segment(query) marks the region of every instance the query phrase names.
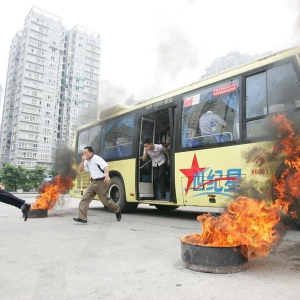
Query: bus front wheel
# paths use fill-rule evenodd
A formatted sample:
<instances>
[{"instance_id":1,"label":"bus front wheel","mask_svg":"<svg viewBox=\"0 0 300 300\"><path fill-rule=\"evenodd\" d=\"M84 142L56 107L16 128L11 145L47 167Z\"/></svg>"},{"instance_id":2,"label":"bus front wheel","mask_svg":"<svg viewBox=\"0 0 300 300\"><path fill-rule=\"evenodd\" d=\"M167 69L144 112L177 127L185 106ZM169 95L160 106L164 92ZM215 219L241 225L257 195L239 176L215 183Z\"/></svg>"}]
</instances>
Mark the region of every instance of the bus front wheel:
<instances>
[{"instance_id":1,"label":"bus front wheel","mask_svg":"<svg viewBox=\"0 0 300 300\"><path fill-rule=\"evenodd\" d=\"M115 176L111 178L111 183L109 188L108 195L111 199L119 205L122 211L122 212L126 213L133 212L135 211L138 205L138 203L130 203L126 201L126 196L124 184L121 178L116 176Z\"/></svg>"}]
</instances>

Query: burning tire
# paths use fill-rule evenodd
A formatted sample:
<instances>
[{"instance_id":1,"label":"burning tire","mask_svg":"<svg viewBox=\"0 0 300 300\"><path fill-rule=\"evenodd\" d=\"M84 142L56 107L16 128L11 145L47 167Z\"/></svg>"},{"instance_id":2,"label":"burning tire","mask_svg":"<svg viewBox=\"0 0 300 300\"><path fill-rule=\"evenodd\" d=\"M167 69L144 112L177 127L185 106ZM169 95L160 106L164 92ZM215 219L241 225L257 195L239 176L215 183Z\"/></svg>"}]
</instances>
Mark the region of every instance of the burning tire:
<instances>
[{"instance_id":1,"label":"burning tire","mask_svg":"<svg viewBox=\"0 0 300 300\"><path fill-rule=\"evenodd\" d=\"M181 241L181 254L182 260L184 267L196 271L209 273L222 274L232 273L244 271L248 268L248 260L241 252L241 246L231 247L213 247L190 244Z\"/></svg>"},{"instance_id":2,"label":"burning tire","mask_svg":"<svg viewBox=\"0 0 300 300\"><path fill-rule=\"evenodd\" d=\"M121 178L116 176L111 178L111 184L108 192L108 196L115 202L119 205L123 213L129 212L133 212L137 209L138 203L128 203L126 200L126 196L124 184Z\"/></svg>"},{"instance_id":3,"label":"burning tire","mask_svg":"<svg viewBox=\"0 0 300 300\"><path fill-rule=\"evenodd\" d=\"M28 214L28 218L44 218L48 216L48 210L46 209L36 209L32 210L29 210Z\"/></svg>"}]
</instances>

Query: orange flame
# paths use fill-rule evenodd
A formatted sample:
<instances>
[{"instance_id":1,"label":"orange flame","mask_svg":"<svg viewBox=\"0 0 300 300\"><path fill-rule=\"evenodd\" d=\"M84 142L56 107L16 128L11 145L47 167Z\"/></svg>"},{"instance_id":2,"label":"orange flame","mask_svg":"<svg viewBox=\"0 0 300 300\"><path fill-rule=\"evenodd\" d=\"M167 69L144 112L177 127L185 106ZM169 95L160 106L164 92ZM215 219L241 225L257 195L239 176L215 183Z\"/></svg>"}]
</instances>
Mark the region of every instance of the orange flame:
<instances>
[{"instance_id":1,"label":"orange flame","mask_svg":"<svg viewBox=\"0 0 300 300\"><path fill-rule=\"evenodd\" d=\"M285 139L281 140L282 151L286 158L284 162L285 168L279 176L272 176L272 182L273 180L275 194L277 198L276 201L277 204L283 207L284 211L288 213L295 218L297 217L297 211L289 211L298 200L300 193L300 159L299 155L300 151L300 138L296 136L294 131L292 128L292 122L286 119L285 115L279 115L276 119L274 116L273 120L274 124L279 127L279 132L278 136Z\"/></svg>"},{"instance_id":2,"label":"orange flame","mask_svg":"<svg viewBox=\"0 0 300 300\"><path fill-rule=\"evenodd\" d=\"M275 205L268 206L264 201L260 201L241 196L237 198L231 203L223 214L218 217L212 216L208 214L198 216L197 220L201 222L202 228L202 234L193 234L182 238L182 242L200 245L204 245L218 247L230 247L241 246L241 251L244 256L249 257L257 257L262 256L269 252L272 245L279 237L278 233L274 230L274 226L280 221L280 208Z\"/></svg>"},{"instance_id":3,"label":"orange flame","mask_svg":"<svg viewBox=\"0 0 300 300\"><path fill-rule=\"evenodd\" d=\"M49 210L53 208L56 203L58 199L59 195L65 193L73 184L72 178L71 175L64 176L60 175L56 175L51 181L51 182L46 183L44 190L37 199L36 202L31 205L31 210L41 209L45 209Z\"/></svg>"},{"instance_id":4,"label":"orange flame","mask_svg":"<svg viewBox=\"0 0 300 300\"><path fill-rule=\"evenodd\" d=\"M202 233L191 234L180 239L186 243L216 247L230 247L241 246L241 250L244 256L251 258L261 257L268 254L273 244L280 238L280 234L275 230L275 225L279 223L282 210L295 218L297 215L296 211L290 211L292 206L297 202L300 194L300 161L299 157L300 149L300 139L296 135L292 127L292 122L287 119L285 115L272 116L272 124L277 126L281 145L281 150L286 158L284 162L285 167L281 175L272 175L272 180L274 192L276 198L274 202L269 204L261 200L257 200L241 196L232 201L224 213L217 217L207 214L198 216L197 220L201 222L202 228Z\"/></svg>"}]
</instances>

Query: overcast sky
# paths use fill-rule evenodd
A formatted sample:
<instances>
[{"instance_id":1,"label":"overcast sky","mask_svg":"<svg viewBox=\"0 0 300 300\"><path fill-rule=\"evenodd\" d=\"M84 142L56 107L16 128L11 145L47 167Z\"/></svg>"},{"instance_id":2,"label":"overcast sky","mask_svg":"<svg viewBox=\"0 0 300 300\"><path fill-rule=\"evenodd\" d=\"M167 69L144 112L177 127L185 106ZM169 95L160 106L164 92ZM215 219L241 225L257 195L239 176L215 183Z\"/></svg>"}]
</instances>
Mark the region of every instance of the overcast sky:
<instances>
[{"instance_id":1,"label":"overcast sky","mask_svg":"<svg viewBox=\"0 0 300 300\"><path fill-rule=\"evenodd\" d=\"M69 29L78 24L101 34L101 57L100 76L101 102L116 96L122 102L133 93L136 100L147 98L166 92L198 80L204 72L206 66L212 63L214 59L224 55L231 51L237 51L251 55L268 51L275 51L300 45L299 32L299 23L300 0L254 0L250 1L224 0L112 0L67 1L55 0L48 1L37 0L33 2L26 0L6 1L1 7L0 30L1 34L0 61L0 83L5 90L7 66L10 44L17 31L22 30L24 21L33 5L61 17L62 25Z\"/></svg>"}]
</instances>

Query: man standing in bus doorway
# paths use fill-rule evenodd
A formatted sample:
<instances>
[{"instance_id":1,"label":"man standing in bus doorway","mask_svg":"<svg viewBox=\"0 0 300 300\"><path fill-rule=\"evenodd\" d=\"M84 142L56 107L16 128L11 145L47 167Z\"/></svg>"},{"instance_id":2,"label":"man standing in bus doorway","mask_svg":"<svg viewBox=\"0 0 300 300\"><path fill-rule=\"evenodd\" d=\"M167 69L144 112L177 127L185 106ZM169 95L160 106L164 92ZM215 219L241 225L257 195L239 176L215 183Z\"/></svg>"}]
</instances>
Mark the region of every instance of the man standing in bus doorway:
<instances>
[{"instance_id":1,"label":"man standing in bus doorway","mask_svg":"<svg viewBox=\"0 0 300 300\"><path fill-rule=\"evenodd\" d=\"M91 179L91 183L87 188L80 202L79 207L79 211L78 218L73 218L73 220L79 222L83 223L87 223L87 214L90 202L93 200L96 193L103 205L107 207L116 214L117 221L121 221L121 210L118 204L108 197L108 191L109 185L111 181L109 175L109 167L105 160L103 160L99 155L95 155L92 147L85 147L83 150L82 160L79 166L79 171L82 172L85 170L90 172Z\"/></svg>"},{"instance_id":2,"label":"man standing in bus doorway","mask_svg":"<svg viewBox=\"0 0 300 300\"><path fill-rule=\"evenodd\" d=\"M162 145L157 144L153 144L152 140L148 137L144 142L144 152L142 158L143 161L145 161L147 157L148 154L152 160L153 173L154 193L154 195L157 189L157 182L159 182L161 196L164 200L166 197L165 174L166 168L167 163L166 160L165 152L166 148Z\"/></svg>"},{"instance_id":3,"label":"man standing in bus doorway","mask_svg":"<svg viewBox=\"0 0 300 300\"><path fill-rule=\"evenodd\" d=\"M215 133L216 129L215 127L216 123L221 125L223 127L227 126L226 121L225 121L218 115L212 112L212 111L208 111L200 117L199 122L199 126L201 133L201 135L210 135L214 133Z\"/></svg>"},{"instance_id":4,"label":"man standing in bus doorway","mask_svg":"<svg viewBox=\"0 0 300 300\"><path fill-rule=\"evenodd\" d=\"M0 194L0 202L1 202L14 206L22 210L24 221L26 221L27 220L29 211L32 204L26 203L26 201L19 198L10 193L5 191L3 185L1 185Z\"/></svg>"}]
</instances>

